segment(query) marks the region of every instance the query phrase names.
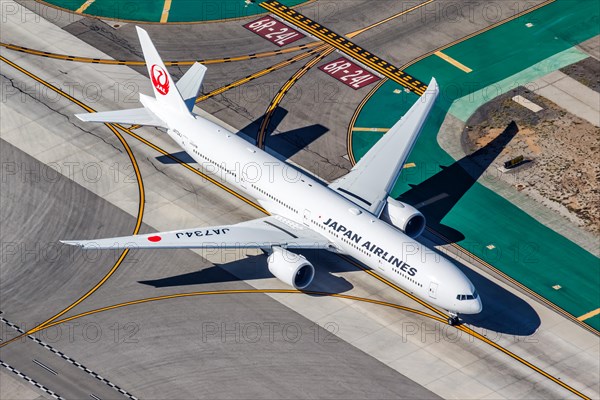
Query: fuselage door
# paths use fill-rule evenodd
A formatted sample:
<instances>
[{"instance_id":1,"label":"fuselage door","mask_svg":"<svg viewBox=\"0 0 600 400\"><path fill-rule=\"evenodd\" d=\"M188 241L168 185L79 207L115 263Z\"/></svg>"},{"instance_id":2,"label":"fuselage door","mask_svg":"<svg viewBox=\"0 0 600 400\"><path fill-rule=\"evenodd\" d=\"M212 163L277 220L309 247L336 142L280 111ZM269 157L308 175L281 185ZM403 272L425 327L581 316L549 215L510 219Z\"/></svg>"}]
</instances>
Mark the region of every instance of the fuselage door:
<instances>
[{"instance_id":1,"label":"fuselage door","mask_svg":"<svg viewBox=\"0 0 600 400\"><path fill-rule=\"evenodd\" d=\"M430 283L429 292L429 297L433 298L434 300L437 296L438 283L432 282Z\"/></svg>"},{"instance_id":2,"label":"fuselage door","mask_svg":"<svg viewBox=\"0 0 600 400\"><path fill-rule=\"evenodd\" d=\"M307 226L309 226L309 224L311 216L311 211L307 209L304 210L303 219L303 223Z\"/></svg>"}]
</instances>

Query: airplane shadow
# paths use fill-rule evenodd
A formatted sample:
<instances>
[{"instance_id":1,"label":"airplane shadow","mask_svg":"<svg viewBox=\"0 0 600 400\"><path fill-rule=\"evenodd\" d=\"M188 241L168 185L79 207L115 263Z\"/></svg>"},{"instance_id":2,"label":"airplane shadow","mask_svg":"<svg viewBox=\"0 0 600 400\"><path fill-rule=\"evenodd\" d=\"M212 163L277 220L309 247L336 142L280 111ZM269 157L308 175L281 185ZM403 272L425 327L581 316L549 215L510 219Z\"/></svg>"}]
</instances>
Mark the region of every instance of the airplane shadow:
<instances>
[{"instance_id":1,"label":"airplane shadow","mask_svg":"<svg viewBox=\"0 0 600 400\"><path fill-rule=\"evenodd\" d=\"M273 278L267 267L267 255L257 255L234 261L215 265L198 271L154 280L138 281L138 283L159 288L181 286L189 286L216 283L234 282L242 280L247 281L262 279ZM341 272L340 268L334 266L340 262L333 264L329 262L321 262L326 258L321 255L313 254L315 252L297 251L311 261L315 267L315 277L312 284L305 290L339 293L347 292L353 288L352 284L345 279L332 274L332 272Z\"/></svg>"},{"instance_id":2,"label":"airplane shadow","mask_svg":"<svg viewBox=\"0 0 600 400\"><path fill-rule=\"evenodd\" d=\"M171 153L171 157L172 156L176 157L179 160L187 164L196 163L196 162L188 153L184 151L179 151L181 152ZM160 156L156 157L156 160L163 164L178 164L179 162L165 155Z\"/></svg>"},{"instance_id":3,"label":"airplane shadow","mask_svg":"<svg viewBox=\"0 0 600 400\"><path fill-rule=\"evenodd\" d=\"M474 184L519 131L517 124L513 121L507 126L503 132L485 146L471 154L466 156L449 166L440 166L443 170L417 185L411 185L411 189L401 195L396 199L412 205L421 211L426 218L428 227L441 234L451 242L458 242L465 239L464 235L452 227L442 224L443 219L464 195Z\"/></svg>"},{"instance_id":4,"label":"airplane shadow","mask_svg":"<svg viewBox=\"0 0 600 400\"><path fill-rule=\"evenodd\" d=\"M458 261L452 258L453 263L466 275L476 288L482 302L483 308L481 313L471 315L461 314L459 318L466 324L503 334L518 336L529 336L536 332L541 324L541 318L529 303ZM423 238L418 238L419 242L427 246L437 254L447 257L432 245L441 243L423 243Z\"/></svg>"},{"instance_id":5,"label":"airplane shadow","mask_svg":"<svg viewBox=\"0 0 600 400\"><path fill-rule=\"evenodd\" d=\"M267 132L268 138L265 142L267 146L267 151L281 160L287 160L326 133L330 130L324 126L319 124L315 124L279 133L272 136L270 135L287 115L288 111L278 106L272 116ZM243 138L248 140L252 145L256 144L257 137L262 121L262 116L241 129L238 133ZM195 163L194 159L184 151L170 154L176 157L185 163ZM156 160L164 164L176 164L176 161L165 155L156 157Z\"/></svg>"},{"instance_id":6,"label":"airplane shadow","mask_svg":"<svg viewBox=\"0 0 600 400\"><path fill-rule=\"evenodd\" d=\"M468 315L461 315L462 321L467 324L503 334L507 334L517 336L528 336L534 334L541 324L541 320L539 316L529 303L500 286L467 267L455 262L476 287L481 299L483 306L482 312L478 314Z\"/></svg>"},{"instance_id":7,"label":"airplane shadow","mask_svg":"<svg viewBox=\"0 0 600 400\"><path fill-rule=\"evenodd\" d=\"M281 159L286 159L290 158L330 130L326 127L319 124L315 124L287 131L281 132L275 135L273 133L283 120L288 113L287 109L278 106L273 113L268 127L266 131L265 144L268 149L267 151ZM251 139L256 143L258 134L263 118L260 117L240 130L245 136Z\"/></svg>"},{"instance_id":8,"label":"airplane shadow","mask_svg":"<svg viewBox=\"0 0 600 400\"><path fill-rule=\"evenodd\" d=\"M472 315L460 315L463 323L498 333L519 336L528 336L534 333L542 322L535 310L525 301L474 271L460 263L454 262L476 286L483 303L483 309L480 314ZM273 278L267 267L266 255L258 255L216 265L198 271L152 280L138 281L138 283L158 288L184 286L189 286ZM335 275L336 273L357 271L356 267L344 261L334 254L325 251L311 250L297 252L304 255L315 267L315 277L312 284L305 290L332 293L343 293L349 291L355 287L347 279ZM310 295L317 297L321 295Z\"/></svg>"}]
</instances>

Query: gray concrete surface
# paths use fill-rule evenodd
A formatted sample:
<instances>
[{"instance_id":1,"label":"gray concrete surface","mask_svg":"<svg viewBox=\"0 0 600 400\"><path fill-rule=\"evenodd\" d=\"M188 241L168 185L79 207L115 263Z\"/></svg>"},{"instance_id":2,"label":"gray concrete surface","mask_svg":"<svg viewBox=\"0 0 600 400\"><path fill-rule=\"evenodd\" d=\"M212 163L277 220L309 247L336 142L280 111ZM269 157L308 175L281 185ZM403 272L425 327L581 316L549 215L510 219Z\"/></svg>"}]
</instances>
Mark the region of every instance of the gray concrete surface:
<instances>
[{"instance_id":1,"label":"gray concrete surface","mask_svg":"<svg viewBox=\"0 0 600 400\"><path fill-rule=\"evenodd\" d=\"M345 157L348 123L357 105L367 93L371 86L355 91L313 67L294 87L281 103L283 118L275 127L274 135L283 135L288 142L295 143L298 152L291 159L329 182L342 175L352 166ZM399 66L425 53L510 16L541 1L498 2L493 5L498 14L490 15L485 3L480 2L443 0L431 3L388 24L384 24L353 38L356 43L369 49L388 61ZM244 28L238 20L216 24L182 25L150 25L146 26L164 60L219 58L223 56L223 48L227 49L227 57L277 49L277 47ZM245 127L263 115L270 101L281 85L302 65L309 60L305 59L291 66L269 74L250 83L203 102L202 108L238 129ZM336 1L317 1L298 10L342 35L356 30L407 9L417 4L411 1ZM52 22L116 59L141 59L141 53L133 24L125 24L115 29L101 21L88 18L81 19L52 12ZM216 88L293 56L291 54L244 62L209 65L203 92ZM20 2L43 13L44 7L30 0ZM180 76L185 69L171 68L174 77ZM337 52L326 58L322 63L340 56ZM311 38L305 38L295 44L307 43ZM248 133L255 136L256 126Z\"/></svg>"},{"instance_id":2,"label":"gray concrete surface","mask_svg":"<svg viewBox=\"0 0 600 400\"><path fill-rule=\"evenodd\" d=\"M388 367L265 295L258 294L249 299L239 296L175 300L91 317L39 333L36 337L69 354L78 354L86 360L84 364L140 398L377 398L433 398L434 394ZM86 264L84 254L77 250L68 257L53 260L45 259L43 249L29 254L40 257L30 264L6 252L6 244L18 244L20 248L35 249L41 243L51 244L64 235L87 236L91 234L105 236L118 226L131 226L134 218L60 174L57 181L20 180L18 176L9 177L2 184L2 242L4 246L0 306L8 319L26 328L57 311L94 283L78 275L75 270L97 281L111 263L107 258ZM222 287L241 289L249 287L220 268L207 265L203 259L189 251L170 252L141 252L132 254L113 279L86 303L86 307L116 302L120 299L140 298L181 291L183 285L186 289L213 290ZM0 349L0 359L65 398L83 398L92 393L101 398L116 398L120 394L107 385L30 340L24 340ZM44 170L39 162L6 142L1 140L0 157L5 165L18 165L30 171ZM59 200L64 193L88 210L88 215L79 215L80 207ZM161 288L152 283L168 276L182 276ZM15 337L17 333L5 328L3 341ZM56 376L34 363L34 359L56 371ZM255 262L244 262L244 268L259 268ZM56 228L39 231L36 226L52 226ZM82 221L79 226L69 216ZM29 216L25 222L16 216ZM332 368L335 372L334 385L331 376ZM53 219L66 218L62 224ZM230 382L245 382L241 386ZM64 252L70 248L59 246Z\"/></svg>"},{"instance_id":3,"label":"gray concrete surface","mask_svg":"<svg viewBox=\"0 0 600 400\"><path fill-rule=\"evenodd\" d=\"M400 396L430 397L434 395L342 341L327 342L311 341L309 332L319 332L319 338L328 336L312 322L300 317L263 295L266 305L255 299L250 305L243 299L232 299L232 310L227 311L229 301L217 298L213 309L204 303L201 308L212 311L201 319L187 313L195 306L173 301L165 315L175 317L175 321L152 324L158 330L146 329L148 348L140 345L137 337L124 344L110 336L106 344L114 347L89 350L90 338L84 335L78 351L68 335L60 335L53 344L83 356L87 364L102 374L130 386L143 397L181 398L193 396L228 398L244 396L263 397L396 398ZM100 279L114 261L114 253L88 263L84 255L68 253L51 262L43 257L45 247L61 237L111 235L131 229L133 221L117 209L59 174L46 177L47 169L3 141L3 159L20 170L8 178L3 189L3 242L35 249L24 264L20 249L3 264L2 306L9 318L29 327L61 309ZM100 193L127 208L136 200L130 196L132 183L121 177L114 183L107 167L116 161L124 170L128 163L111 134L99 129L84 131L73 125L73 107L59 101L39 101L16 90L2 105L2 135L8 137L40 158L64 168L68 159L75 163L73 179L89 185L92 181L84 173L83 162L93 155L102 158L94 165L102 165L103 183L93 186ZM161 290L137 281L164 278L166 274L194 272L206 264L191 252L164 253L159 259L151 251L125 263L121 268L141 274L136 281L117 274L114 279L116 286L106 294L103 287L85 306L108 305L119 300L181 290L178 284ZM262 347L239 345L235 338L230 351L223 351L230 345L228 341L222 342L220 351L211 355L212 365L227 363L232 373L218 380L214 373L203 374L197 340L202 319L221 327L221 317L233 324L243 320L250 324L289 324L305 333L301 344L279 335L275 344L263 336ZM163 196L148 190L147 218L166 201L163 195L180 201L179 192L189 195L184 207L207 218L214 212L227 218L241 218L235 207L227 207L220 192L204 193L197 187L186 192L184 188L161 190ZM118 330L143 319L147 324L158 313L152 306L144 312L134 311L116 319ZM245 287L222 271L210 269L214 285L207 285L205 289L226 284L228 288ZM12 88L19 72L3 70L3 86ZM179 220L172 211L161 216L180 227L188 217L185 213ZM143 167L145 180L156 173L154 156ZM229 384L241 376L258 382L250 388ZM164 331L175 322L181 335L173 342L176 333ZM242 348L248 352L248 363L237 363ZM100 329L107 333L116 320L112 317ZM12 359L23 354L2 351L2 358ZM133 268L143 264L163 265L169 268ZM340 359L345 353L343 346L356 354L347 360ZM332 366L336 369L335 384L330 379ZM92 143L83 137L82 132L93 135ZM95 320L84 322L82 326L97 326ZM51 127L52 133L39 135L45 127ZM173 353L172 342L184 347ZM35 171L29 179L23 176L23 171ZM125 373L136 365L142 372ZM136 354L128 356L123 347L127 346ZM26 157L27 162L22 159L10 160L10 157ZM327 356L324 348L329 348L333 356ZM53 229L38 230L42 225ZM211 341L221 342L219 335ZM199 212L198 202L205 205ZM320 350L308 349L315 344ZM414 391L403 383L415 386ZM252 353L261 359L253 360Z\"/></svg>"},{"instance_id":4,"label":"gray concrete surface","mask_svg":"<svg viewBox=\"0 0 600 400\"><path fill-rule=\"evenodd\" d=\"M587 53L592 57L593 57L597 60L600 60L600 35L599 35L579 44L578 47Z\"/></svg>"},{"instance_id":5,"label":"gray concrete surface","mask_svg":"<svg viewBox=\"0 0 600 400\"><path fill-rule=\"evenodd\" d=\"M595 126L600 128L600 93L598 93L560 71L555 71L533 82L536 88L534 92L548 99L573 114L589 122Z\"/></svg>"},{"instance_id":6,"label":"gray concrete surface","mask_svg":"<svg viewBox=\"0 0 600 400\"><path fill-rule=\"evenodd\" d=\"M78 363L74 359L61 357L61 353L57 350L49 350L49 345L34 338L24 338L5 347L0 351L3 362L9 365L12 373L18 373L23 380L27 379L31 385L47 396L54 398L58 397L66 399L80 399L97 397L101 399L135 399L128 393L123 393L121 388ZM12 397L3 397L3 399L14 399L23 398L19 394L13 392ZM6 332L8 337L12 336L8 332L12 327L7 327ZM20 332L15 329L12 335L16 335ZM28 396L26 390L23 397Z\"/></svg>"},{"instance_id":7,"label":"gray concrete surface","mask_svg":"<svg viewBox=\"0 0 600 400\"><path fill-rule=\"evenodd\" d=\"M42 391L34 387L17 375L5 368L0 368L0 398L10 400L10 399L31 400L40 400L50 398L50 396L45 396Z\"/></svg>"},{"instance_id":8,"label":"gray concrete surface","mask_svg":"<svg viewBox=\"0 0 600 400\"><path fill-rule=\"evenodd\" d=\"M281 397L285 394L301 398L402 397L404 377L444 398L567 398L573 395L489 346L426 318L375 305L328 297L297 295L251 295L186 298L134 306L82 318L72 327L77 335L70 341L68 324L52 345L140 397ZM1 137L42 163L78 163L72 175L63 167L62 173L82 186L64 184L46 212L32 214L39 219L50 218L49 225L24 218L24 225L5 233L14 241L41 236L46 242L73 234L95 237L130 233L137 208L137 186L128 180L127 159L107 128L80 124L70 115L79 110L63 101L49 99L30 89L41 101L11 90L10 100L2 103ZM482 288L486 312L467 323L497 342L591 396L598 397L598 338L578 327L471 264L461 266ZM203 259L189 251L156 251L131 254L127 261L103 287L70 314L137 298L218 288L286 288L283 284L265 272L264 257L249 252L203 254ZM262 214L176 165L162 164L154 151L129 139L142 170L147 193L146 228L162 230L216 223L232 223L257 217ZM38 321L77 298L110 267L110 256L82 269L82 253L75 254L73 264L60 268L30 262L27 283L39 291L31 300L14 291L6 309L7 319L29 323ZM126 67L90 65L51 61L0 50L4 54L44 78L65 87L67 82L98 83L104 95L92 104L98 110L138 106L113 97L109 89L112 84L132 82L146 93L151 93L147 79ZM393 302L423 310L419 305L331 254L306 252L319 271L314 287ZM35 48L100 57L107 56L43 20L32 25L12 20L1 27L4 40ZM268 323L280 327L296 323L304 334L295 342L278 330L273 341L263 334L256 343L249 330ZM138 132L167 151L180 151L168 138L149 128ZM331 114L330 120L343 127L360 96L354 93L338 114ZM216 114L235 127L244 125L227 102ZM296 104L287 115L307 114L319 121L314 103ZM32 84L26 77L3 66L4 77L19 87ZM249 107L250 115L260 115L270 99L266 94L263 105L246 104L241 96L238 104ZM102 179L95 181L82 173L90 162L102 170ZM99 327L103 333L98 339L83 335L83 328ZM14 193L13 200L36 211L38 206ZM7 276L17 282L20 263L15 261ZM341 129L328 145L327 151L336 152L335 141L342 141ZM109 34L115 53L123 42ZM314 324L336 330L334 339ZM69 224L59 225L63 214L69 218ZM305 79L320 79L314 70ZM175 27L151 27L157 32ZM206 259L222 266L213 269Z\"/></svg>"}]
</instances>

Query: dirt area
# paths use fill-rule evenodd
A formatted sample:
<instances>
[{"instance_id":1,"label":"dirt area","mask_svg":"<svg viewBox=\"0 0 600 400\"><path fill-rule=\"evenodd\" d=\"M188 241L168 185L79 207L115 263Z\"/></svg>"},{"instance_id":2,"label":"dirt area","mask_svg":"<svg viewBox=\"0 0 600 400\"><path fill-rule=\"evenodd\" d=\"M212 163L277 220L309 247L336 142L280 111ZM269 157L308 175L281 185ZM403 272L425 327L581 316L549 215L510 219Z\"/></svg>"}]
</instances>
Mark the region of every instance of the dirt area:
<instances>
[{"instance_id":1,"label":"dirt area","mask_svg":"<svg viewBox=\"0 0 600 400\"><path fill-rule=\"evenodd\" d=\"M483 169L491 163L486 173L505 181L534 199L595 234L600 233L600 192L599 188L600 172L600 129L573 115L546 99L519 87L480 107L469 120L463 133L463 147L467 154L475 153L470 158ZM517 94L544 108L536 113L513 100ZM509 169L504 169L504 162L523 155L524 161L519 166Z\"/></svg>"},{"instance_id":2,"label":"dirt area","mask_svg":"<svg viewBox=\"0 0 600 400\"><path fill-rule=\"evenodd\" d=\"M585 59L561 69L562 72L586 86L600 93L600 61L592 57L589 57Z\"/></svg>"}]
</instances>

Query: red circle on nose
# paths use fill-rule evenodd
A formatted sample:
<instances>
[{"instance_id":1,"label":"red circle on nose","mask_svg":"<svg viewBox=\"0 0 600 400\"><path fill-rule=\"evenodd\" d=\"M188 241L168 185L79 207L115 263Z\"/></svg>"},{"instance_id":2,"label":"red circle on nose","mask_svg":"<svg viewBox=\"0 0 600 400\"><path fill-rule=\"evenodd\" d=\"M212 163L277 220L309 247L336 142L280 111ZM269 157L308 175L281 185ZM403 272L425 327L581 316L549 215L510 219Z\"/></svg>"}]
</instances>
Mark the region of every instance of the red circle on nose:
<instances>
[{"instance_id":1,"label":"red circle on nose","mask_svg":"<svg viewBox=\"0 0 600 400\"><path fill-rule=\"evenodd\" d=\"M159 236L152 236L148 237L148 240L152 242L157 242L161 241L161 237Z\"/></svg>"}]
</instances>

